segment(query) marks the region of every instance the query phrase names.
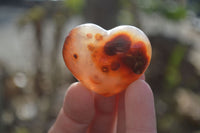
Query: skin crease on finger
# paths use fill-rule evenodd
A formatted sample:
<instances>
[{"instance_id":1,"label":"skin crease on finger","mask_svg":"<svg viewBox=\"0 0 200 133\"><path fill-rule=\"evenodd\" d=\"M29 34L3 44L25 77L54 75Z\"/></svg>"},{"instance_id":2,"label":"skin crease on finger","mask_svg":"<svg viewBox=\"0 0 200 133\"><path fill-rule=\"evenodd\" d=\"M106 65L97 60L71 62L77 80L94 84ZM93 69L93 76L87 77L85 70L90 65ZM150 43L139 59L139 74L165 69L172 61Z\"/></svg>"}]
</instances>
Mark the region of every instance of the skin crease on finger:
<instances>
[{"instance_id":1,"label":"skin crease on finger","mask_svg":"<svg viewBox=\"0 0 200 133\"><path fill-rule=\"evenodd\" d=\"M117 131L117 133L125 133L126 122L125 117L125 104L124 106L125 100L125 96L124 96L126 91L124 91L118 95L118 112L117 116L118 114L117 119L118 119L116 124L117 128L116 126L116 131L114 133ZM138 79L145 80L145 76L144 74Z\"/></svg>"},{"instance_id":2,"label":"skin crease on finger","mask_svg":"<svg viewBox=\"0 0 200 133\"><path fill-rule=\"evenodd\" d=\"M94 114L94 105L93 96L92 92L89 91L89 93L79 88L84 88L86 89L82 84L78 83L73 83L70 88L66 94L63 109L64 107L64 112L70 116L71 118L72 119L79 122L80 123L89 123L92 119ZM74 102L77 103L83 103L81 104L74 104ZM77 92L79 93L74 93L74 91ZM84 112L84 116L83 114ZM92 113L93 115L91 115Z\"/></svg>"},{"instance_id":3,"label":"skin crease on finger","mask_svg":"<svg viewBox=\"0 0 200 133\"><path fill-rule=\"evenodd\" d=\"M95 111L93 93L86 88L80 83L73 83L69 88L66 93L65 98L62 109L58 115L57 119L54 124L49 131L49 133L85 133L95 114Z\"/></svg>"},{"instance_id":4,"label":"skin crease on finger","mask_svg":"<svg viewBox=\"0 0 200 133\"><path fill-rule=\"evenodd\" d=\"M116 96L106 97L102 96L98 94L95 94L95 103L96 113L93 121L91 125L90 126L90 130L89 128L90 133L110 133L113 129L116 114Z\"/></svg>"},{"instance_id":5,"label":"skin crease on finger","mask_svg":"<svg viewBox=\"0 0 200 133\"><path fill-rule=\"evenodd\" d=\"M151 90L147 83L143 80L145 76L142 76L141 79L136 81L129 86L124 92L119 94L123 97L118 97L121 99L115 99L119 96L108 97L104 97L97 94L91 92L80 83L76 83L71 86L68 90L66 94L65 100L62 108L55 123L50 130L49 133L66 133L64 132L71 133L84 133L87 131L91 131L87 133L100 133L102 132L107 133L111 133L116 115L116 111L117 107L115 103L119 101L118 107L123 107L118 109L118 113L122 112L121 119L118 114L118 122L121 121L121 124L124 124L124 126L118 125L118 128L114 127L114 133L156 133L156 127L154 106L153 95ZM95 100L93 99L96 94ZM89 128L91 130L86 130Z\"/></svg>"},{"instance_id":6,"label":"skin crease on finger","mask_svg":"<svg viewBox=\"0 0 200 133\"><path fill-rule=\"evenodd\" d=\"M128 87L125 94L125 101L126 125L127 133L139 133L137 132L144 133L156 133L156 121L155 117L154 100L152 91L148 84L143 80L137 80ZM136 114L138 115L133 115Z\"/></svg>"}]
</instances>

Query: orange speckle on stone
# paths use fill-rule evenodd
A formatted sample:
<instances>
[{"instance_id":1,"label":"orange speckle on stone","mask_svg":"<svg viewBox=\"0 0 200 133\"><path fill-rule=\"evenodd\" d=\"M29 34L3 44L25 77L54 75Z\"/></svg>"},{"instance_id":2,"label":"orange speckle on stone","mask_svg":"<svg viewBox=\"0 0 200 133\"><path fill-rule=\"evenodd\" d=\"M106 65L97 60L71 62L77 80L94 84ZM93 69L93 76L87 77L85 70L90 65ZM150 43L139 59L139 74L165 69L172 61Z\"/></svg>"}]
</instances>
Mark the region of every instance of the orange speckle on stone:
<instances>
[{"instance_id":1,"label":"orange speckle on stone","mask_svg":"<svg viewBox=\"0 0 200 133\"><path fill-rule=\"evenodd\" d=\"M88 33L86 34L87 38L91 39L92 38L92 34L90 33Z\"/></svg>"},{"instance_id":2,"label":"orange speckle on stone","mask_svg":"<svg viewBox=\"0 0 200 133\"><path fill-rule=\"evenodd\" d=\"M91 51L93 51L95 48L93 44L88 44L88 47L87 48Z\"/></svg>"},{"instance_id":3,"label":"orange speckle on stone","mask_svg":"<svg viewBox=\"0 0 200 133\"><path fill-rule=\"evenodd\" d=\"M100 34L98 32L95 36L95 38L97 41L101 41L103 38L104 37Z\"/></svg>"},{"instance_id":4,"label":"orange speckle on stone","mask_svg":"<svg viewBox=\"0 0 200 133\"><path fill-rule=\"evenodd\" d=\"M77 79L87 88L95 92L104 96L111 96L121 92L127 88L130 84L138 79L146 70L149 65L151 58L152 51L151 50L151 45L146 35L135 27L133 26L120 26L115 28L108 31L104 30L98 26L94 24L85 24L77 27L72 30L66 38L63 48L63 56L65 63L68 68Z\"/></svg>"}]
</instances>

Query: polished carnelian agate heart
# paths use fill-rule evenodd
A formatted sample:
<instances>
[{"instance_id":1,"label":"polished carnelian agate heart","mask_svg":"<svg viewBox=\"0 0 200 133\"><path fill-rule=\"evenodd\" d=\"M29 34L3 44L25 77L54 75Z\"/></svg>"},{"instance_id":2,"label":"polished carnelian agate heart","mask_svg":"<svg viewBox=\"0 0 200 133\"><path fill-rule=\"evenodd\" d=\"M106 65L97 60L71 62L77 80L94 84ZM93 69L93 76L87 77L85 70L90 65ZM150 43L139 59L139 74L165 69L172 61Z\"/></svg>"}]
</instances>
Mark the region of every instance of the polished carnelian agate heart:
<instances>
[{"instance_id":1,"label":"polished carnelian agate heart","mask_svg":"<svg viewBox=\"0 0 200 133\"><path fill-rule=\"evenodd\" d=\"M111 96L116 94L122 91L127 88L129 84L138 79L144 72L147 68L150 62L151 56L151 45L147 37L142 31L135 27L126 25L117 27L108 31L94 24L83 24L73 29L66 38L63 49L63 54L64 60L66 65L72 73L83 85L97 93L106 96Z\"/></svg>"}]
</instances>

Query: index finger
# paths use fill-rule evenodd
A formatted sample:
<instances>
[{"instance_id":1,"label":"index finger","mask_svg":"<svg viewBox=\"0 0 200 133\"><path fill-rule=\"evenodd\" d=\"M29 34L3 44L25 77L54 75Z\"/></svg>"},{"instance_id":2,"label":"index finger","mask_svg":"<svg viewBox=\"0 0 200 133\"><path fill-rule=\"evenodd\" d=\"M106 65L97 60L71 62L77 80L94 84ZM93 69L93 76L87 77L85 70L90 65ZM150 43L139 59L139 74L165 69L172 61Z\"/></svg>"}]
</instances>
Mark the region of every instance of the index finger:
<instances>
[{"instance_id":1,"label":"index finger","mask_svg":"<svg viewBox=\"0 0 200 133\"><path fill-rule=\"evenodd\" d=\"M152 91L149 85L143 80L141 80L139 79L130 85L127 89L125 93L125 104L126 124L126 129L127 133L156 133L156 121L154 105L154 100Z\"/></svg>"},{"instance_id":2,"label":"index finger","mask_svg":"<svg viewBox=\"0 0 200 133\"><path fill-rule=\"evenodd\" d=\"M93 118L95 112L94 101L92 93L80 83L76 83L72 85L71 85L68 90L66 94L63 106L58 116L56 121L49 131L49 133L84 133L86 132L89 125Z\"/></svg>"}]
</instances>

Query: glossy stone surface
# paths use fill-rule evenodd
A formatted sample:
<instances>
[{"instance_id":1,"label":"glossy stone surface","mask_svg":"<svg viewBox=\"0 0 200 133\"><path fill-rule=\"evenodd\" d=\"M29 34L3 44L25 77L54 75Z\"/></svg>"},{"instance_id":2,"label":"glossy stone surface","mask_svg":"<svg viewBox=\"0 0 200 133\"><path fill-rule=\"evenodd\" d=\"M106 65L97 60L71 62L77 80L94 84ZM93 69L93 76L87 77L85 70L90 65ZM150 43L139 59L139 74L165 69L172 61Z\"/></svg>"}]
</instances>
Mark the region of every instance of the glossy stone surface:
<instances>
[{"instance_id":1,"label":"glossy stone surface","mask_svg":"<svg viewBox=\"0 0 200 133\"><path fill-rule=\"evenodd\" d=\"M151 58L152 51L151 50L151 45L148 39L144 33L136 27L127 25L117 27L107 31L100 27L94 24L83 24L73 29L66 38L63 49L63 55L65 63L68 68L77 79L84 84L87 88L92 90L95 92L104 96L111 96L116 94L126 89L128 85L138 79L145 71L149 65Z\"/></svg>"}]
</instances>

